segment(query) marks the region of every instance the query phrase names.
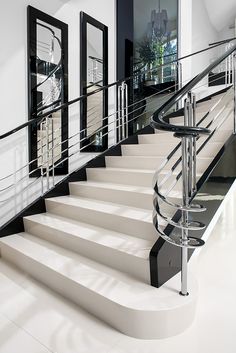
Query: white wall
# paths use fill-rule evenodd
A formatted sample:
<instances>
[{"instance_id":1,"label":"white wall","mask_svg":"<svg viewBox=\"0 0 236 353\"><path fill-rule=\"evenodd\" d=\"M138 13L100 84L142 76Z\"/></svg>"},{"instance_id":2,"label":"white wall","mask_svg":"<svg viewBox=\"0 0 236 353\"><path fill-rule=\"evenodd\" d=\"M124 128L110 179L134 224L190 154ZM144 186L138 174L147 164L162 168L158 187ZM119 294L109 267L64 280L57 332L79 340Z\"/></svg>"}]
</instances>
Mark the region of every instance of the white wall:
<instances>
[{"instance_id":1,"label":"white wall","mask_svg":"<svg viewBox=\"0 0 236 353\"><path fill-rule=\"evenodd\" d=\"M109 82L115 81L115 60L116 56L115 49L115 0L52 0L48 1L42 0L8 0L1 5L0 18L0 41L1 45L0 56L0 92L1 114L0 134L5 132L28 120L27 95L27 5L31 5L69 24L69 99L77 98L80 94L80 78L79 71L80 65L79 40L80 10L84 11L109 27ZM13 172L13 176L7 182L6 180L0 181L0 189L10 184L15 182L14 171L24 165L28 162L28 150L27 133L26 129L21 132L17 133L14 137L0 142L0 164L5 167L0 169L0 178L6 175ZM8 219L34 199L40 193L40 179L33 184L30 190L23 192L20 197L10 203L6 208L1 201L6 198L11 197L14 193L14 188L7 190L4 194L0 193L0 208L1 216L0 225ZM78 105L70 109L70 133L73 134L80 130ZM22 184L17 188L23 190L28 184L34 180L26 178ZM17 174L16 179L17 180L27 175L27 167ZM88 157L83 157L81 163L86 161Z\"/></svg>"},{"instance_id":2,"label":"white wall","mask_svg":"<svg viewBox=\"0 0 236 353\"><path fill-rule=\"evenodd\" d=\"M178 28L179 26L178 36L179 40L178 41L178 49L179 57L182 57L187 55L191 53L192 51L192 0L179 0L179 21ZM181 62L182 63L183 77L183 82L185 83L190 80L192 71L191 60L192 59L186 59Z\"/></svg>"},{"instance_id":3,"label":"white wall","mask_svg":"<svg viewBox=\"0 0 236 353\"><path fill-rule=\"evenodd\" d=\"M220 32L221 31L227 26L233 24L236 16L236 5L235 0L226 0L222 1L210 0L204 0L208 13L210 20L216 31Z\"/></svg>"},{"instance_id":4,"label":"white wall","mask_svg":"<svg viewBox=\"0 0 236 353\"><path fill-rule=\"evenodd\" d=\"M193 1L192 8L192 51L194 52L208 47L210 43L218 41L218 33L212 25L209 18L207 10L205 6L205 0L199 0ZM202 54L200 54L193 57L192 64L192 74L196 75L206 67L216 55L216 50L210 50Z\"/></svg>"},{"instance_id":5,"label":"white wall","mask_svg":"<svg viewBox=\"0 0 236 353\"><path fill-rule=\"evenodd\" d=\"M27 120L27 5L31 5L52 15L62 6L62 2L59 0L52 0L48 1L42 0L8 0L1 4L0 19L0 41L1 45L0 56L0 91L1 113L1 118L4 124L0 124L0 131L1 133L15 127L17 123L21 123Z\"/></svg>"},{"instance_id":6,"label":"white wall","mask_svg":"<svg viewBox=\"0 0 236 353\"><path fill-rule=\"evenodd\" d=\"M230 26L228 25L226 26L222 29L222 30L218 32L218 39L220 40L224 40L228 38L232 38L236 36L236 33L235 28L230 28ZM232 23L231 23L232 25L234 24Z\"/></svg>"},{"instance_id":7,"label":"white wall","mask_svg":"<svg viewBox=\"0 0 236 353\"><path fill-rule=\"evenodd\" d=\"M209 43L214 42L218 40L218 33L211 24L205 4L205 0L179 0L179 57L182 57L198 51L208 47ZM183 79L184 83L188 82L193 77L199 73L210 64L211 60L217 55L216 50L211 50L204 53L182 60L183 72ZM202 85L207 83L207 78L199 84Z\"/></svg>"},{"instance_id":8,"label":"white wall","mask_svg":"<svg viewBox=\"0 0 236 353\"><path fill-rule=\"evenodd\" d=\"M1 45L0 56L0 93L1 115L0 134L12 129L28 120L27 101L27 6L31 5L52 15L64 4L58 0L52 0L48 1L42 0L9 0L1 4L0 19L0 41ZM2 167L0 170L0 178L12 173L14 174L6 180L0 180L0 189L3 189L18 180L25 177L28 168L21 169L15 176L14 171L27 164L28 160L28 146L27 133L26 129L15 134L14 138L10 137L0 142L0 162ZM35 182L32 189L23 193L17 198L6 204L1 201L13 196L16 191L16 188L10 188L0 193L0 209L1 215L0 224L2 224L34 198L37 193L38 183ZM24 189L32 180L25 179L17 186L18 191Z\"/></svg>"}]
</instances>

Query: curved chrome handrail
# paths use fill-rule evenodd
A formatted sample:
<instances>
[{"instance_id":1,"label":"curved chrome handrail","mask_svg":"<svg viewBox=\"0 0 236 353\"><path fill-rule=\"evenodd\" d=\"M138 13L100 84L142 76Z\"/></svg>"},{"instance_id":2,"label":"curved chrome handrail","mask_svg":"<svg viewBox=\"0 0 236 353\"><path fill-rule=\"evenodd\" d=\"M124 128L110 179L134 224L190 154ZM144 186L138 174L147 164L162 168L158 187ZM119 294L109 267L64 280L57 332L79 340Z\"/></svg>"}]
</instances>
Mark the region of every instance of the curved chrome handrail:
<instances>
[{"instance_id":1,"label":"curved chrome handrail","mask_svg":"<svg viewBox=\"0 0 236 353\"><path fill-rule=\"evenodd\" d=\"M217 66L236 50L236 43L222 55L199 74L196 76L187 84L182 88L175 94L164 104L156 111L151 119L151 125L153 128L162 130L166 131L170 131L183 134L184 135L208 134L211 132L207 129L195 127L178 126L171 124L167 123L164 119L165 114L179 101L190 91L204 78Z\"/></svg>"},{"instance_id":2,"label":"curved chrome handrail","mask_svg":"<svg viewBox=\"0 0 236 353\"><path fill-rule=\"evenodd\" d=\"M174 245L182 248L182 277L181 290L180 294L184 295L188 295L187 288L187 272L188 248L193 248L205 245L202 240L196 241L196 238L189 235L189 230L198 231L204 229L204 224L197 221L189 221L189 212L202 212L205 208L200 205L191 205L191 202L196 192L196 158L198 154L206 145L215 132L228 116L221 121L212 131L210 129L217 120L222 112L223 108L216 115L205 127L200 127L196 122L196 99L190 91L201 81L218 65L235 53L236 49L236 43L234 45L182 88L175 94L155 112L151 119L151 126L156 129L173 132L175 137L181 138L182 155L169 172L160 183L157 179L154 186L154 199L153 203L154 207L153 223L157 231L162 238ZM175 125L167 120L168 116L167 114L170 109L186 96L184 110L184 115L185 125ZM182 204L178 205L166 197L180 179L181 176L183 180L182 193L183 191ZM181 221L177 221L173 218L164 214L161 209L161 203L178 210ZM160 190L173 175L173 172L176 168L182 161L182 171L178 173L168 191L165 195ZM196 142L200 135L209 135L198 149L196 147ZM167 225L172 226L172 232L167 231ZM180 229L182 233L176 234L176 229ZM211 111L209 111L205 118L211 115ZM161 226L161 222L165 223L166 227ZM204 119L200 119L202 124ZM178 149L181 147L179 143ZM171 115L168 120L171 120ZM214 107L222 100L220 100Z\"/></svg>"}]
</instances>

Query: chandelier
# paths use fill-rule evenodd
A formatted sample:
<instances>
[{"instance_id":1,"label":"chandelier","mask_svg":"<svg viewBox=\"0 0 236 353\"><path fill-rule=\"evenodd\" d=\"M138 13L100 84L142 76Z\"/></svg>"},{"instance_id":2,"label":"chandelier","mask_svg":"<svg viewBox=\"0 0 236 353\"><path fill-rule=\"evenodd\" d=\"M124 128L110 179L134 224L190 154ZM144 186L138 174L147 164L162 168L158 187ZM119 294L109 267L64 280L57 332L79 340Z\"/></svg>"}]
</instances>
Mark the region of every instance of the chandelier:
<instances>
[{"instance_id":1,"label":"chandelier","mask_svg":"<svg viewBox=\"0 0 236 353\"><path fill-rule=\"evenodd\" d=\"M158 10L155 10L155 9L151 11L151 20L148 24L147 32L147 36L150 40L151 39L155 38L162 42L165 37L166 37L166 41L169 42L170 40L171 31L169 30L167 9L162 9L161 11L160 0L158 2Z\"/></svg>"}]
</instances>

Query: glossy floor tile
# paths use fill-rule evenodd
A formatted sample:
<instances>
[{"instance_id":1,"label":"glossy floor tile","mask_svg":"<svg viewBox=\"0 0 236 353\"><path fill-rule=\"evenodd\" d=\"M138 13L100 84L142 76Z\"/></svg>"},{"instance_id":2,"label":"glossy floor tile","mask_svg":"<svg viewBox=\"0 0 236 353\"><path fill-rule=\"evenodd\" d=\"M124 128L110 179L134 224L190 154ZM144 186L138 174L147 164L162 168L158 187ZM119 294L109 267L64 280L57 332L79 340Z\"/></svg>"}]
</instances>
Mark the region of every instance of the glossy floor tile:
<instances>
[{"instance_id":1,"label":"glossy floor tile","mask_svg":"<svg viewBox=\"0 0 236 353\"><path fill-rule=\"evenodd\" d=\"M17 352L32 353L49 353L52 352L48 349L36 339L12 322L5 317L0 314L0 353L13 353Z\"/></svg>"},{"instance_id":2,"label":"glossy floor tile","mask_svg":"<svg viewBox=\"0 0 236 353\"><path fill-rule=\"evenodd\" d=\"M236 306L235 302L236 292L236 278L235 274L236 264L235 250L236 246L236 219L235 215L236 207L236 191L233 190L224 207L222 215L213 230L205 246L199 255L197 261L193 261L191 267L195 271L199 284L199 297L196 317L192 326L182 334L174 337L162 340L138 340L123 335L48 289L1 260L0 268L0 353L45 353L49 352L58 353L141 353L188 353L236 353Z\"/></svg>"}]
</instances>

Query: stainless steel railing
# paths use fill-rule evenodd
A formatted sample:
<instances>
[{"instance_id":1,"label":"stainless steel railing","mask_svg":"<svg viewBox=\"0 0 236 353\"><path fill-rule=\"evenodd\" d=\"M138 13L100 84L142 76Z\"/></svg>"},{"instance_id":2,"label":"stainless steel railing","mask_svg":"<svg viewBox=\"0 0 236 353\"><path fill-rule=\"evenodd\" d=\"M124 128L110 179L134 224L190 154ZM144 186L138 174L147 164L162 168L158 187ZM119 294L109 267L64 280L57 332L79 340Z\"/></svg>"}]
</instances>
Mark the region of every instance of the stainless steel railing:
<instances>
[{"instance_id":1,"label":"stainless steel railing","mask_svg":"<svg viewBox=\"0 0 236 353\"><path fill-rule=\"evenodd\" d=\"M169 92L169 88L151 95L147 98L142 98L138 103L148 99L149 103L142 113L137 105L137 102L128 104L128 93L126 81L118 87L118 94L120 94L119 106L113 111L110 110L108 116L97 120L99 112L93 109L94 118L90 120L90 124L86 128L73 133L67 138L62 138L62 125L58 126L54 125L53 112L46 113L42 118L38 117L38 129L43 133L38 135L37 150L37 157L33 160L25 163L14 170L0 177L0 206L4 208L12 203L16 204L16 209L14 213L16 214L23 208L19 202L23 198L24 204L28 204L34 201L32 197L36 198L44 195L56 185L62 178L66 178L67 174L60 177L56 176L55 169L60 166L65 162L69 162L79 156L83 155L84 150L95 142L94 135L96 131L101 137L113 135L112 141L109 145L109 147L118 143L129 136L128 124L136 124L136 120L148 117L145 121L147 125L151 116L155 110L157 105L157 98L160 97L166 101L175 93ZM78 163L69 169L69 174L78 168ZM29 173L28 168L36 163L36 165ZM81 142L90 141L81 148ZM75 102L72 106L77 106L79 109L79 102ZM92 127L95 132L91 133L87 133ZM175 92L176 84L172 87ZM65 147L65 143L68 143L68 147ZM23 131L27 129L27 124ZM3 219L4 223L8 219ZM23 194L26 195L24 200ZM37 176L33 175L37 172ZM188 80L182 83L185 84ZM9 217L10 213L6 215Z\"/></svg>"},{"instance_id":2,"label":"stainless steel railing","mask_svg":"<svg viewBox=\"0 0 236 353\"><path fill-rule=\"evenodd\" d=\"M192 204L192 202L197 190L197 159L200 152L207 147L209 142L233 112L234 128L231 133L235 133L235 122L236 118L235 111L235 57L236 45L234 44L222 55L202 72L181 89L171 98L156 112L152 118L151 124L154 128L173 132L175 137L180 138L181 142L165 161L161 168L157 171L154 184L154 207L153 222L156 229L161 237L172 244L181 248L181 287L180 294L184 296L188 295L187 277L188 267L188 249L192 248L196 248L204 245L204 241L198 237L192 236L189 232L203 230L205 226L202 222L192 220L191 213L196 213L205 211L204 206ZM197 124L196 120L196 99L193 90L199 82L207 76L211 70L222 64L224 62L227 79L224 84L229 88L223 100L222 97ZM182 125L177 126L168 122L165 118L170 108L176 104L184 98L184 121ZM178 204L172 201L171 194L175 188L176 184L182 182L182 202ZM176 221L176 217L166 215L167 209L163 212L161 208L163 204L174 209L177 213L179 221ZM163 170L171 160L173 165L170 169L169 173L161 179L161 174ZM177 161L172 159L181 148L180 158ZM202 144L199 144L201 136L206 136ZM167 182L172 178L172 183L167 187ZM172 226L173 230L170 233L167 226ZM166 226L161 225L164 220ZM227 108L231 103L231 109Z\"/></svg>"}]
</instances>

